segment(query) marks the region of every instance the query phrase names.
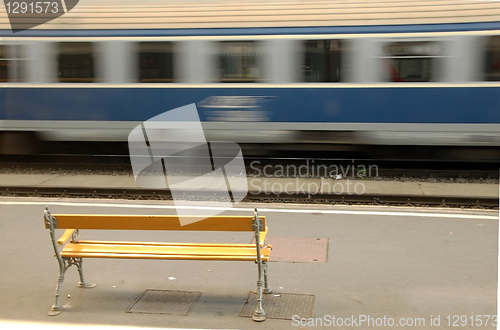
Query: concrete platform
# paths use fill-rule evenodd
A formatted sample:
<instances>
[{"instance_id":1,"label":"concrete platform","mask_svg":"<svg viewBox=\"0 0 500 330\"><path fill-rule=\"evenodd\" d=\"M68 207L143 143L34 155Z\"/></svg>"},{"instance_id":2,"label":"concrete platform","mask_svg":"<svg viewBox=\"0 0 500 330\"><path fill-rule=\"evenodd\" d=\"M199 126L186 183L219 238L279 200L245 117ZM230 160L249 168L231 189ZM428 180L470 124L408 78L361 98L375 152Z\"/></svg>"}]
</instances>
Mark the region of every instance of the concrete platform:
<instances>
[{"instance_id":1,"label":"concrete platform","mask_svg":"<svg viewBox=\"0 0 500 330\"><path fill-rule=\"evenodd\" d=\"M341 179L343 180L295 178L297 179L281 178L249 177L247 183L250 194L263 192L283 194L282 195L299 193L326 194L334 193L339 195L346 194L371 194L394 195L402 194L418 196L483 197L499 198L499 188L497 184L459 183L404 182L357 180ZM125 188L140 188L135 182L133 176L107 175L78 175L46 174L0 174L0 186L66 187ZM203 189L216 190L222 190L227 189L225 185L215 178L202 178ZM189 177L179 177L174 181L179 182L185 181L184 188L196 190L200 188L200 180L194 180L197 182L188 181ZM235 178L232 183L242 184L241 178Z\"/></svg>"},{"instance_id":2,"label":"concrete platform","mask_svg":"<svg viewBox=\"0 0 500 330\"><path fill-rule=\"evenodd\" d=\"M314 319L324 319L328 315L346 319L368 316L374 319L393 318L396 322L421 319L425 322L419 329L448 329L446 316L494 315L496 311L497 287L497 273L498 211L354 206L259 204L243 204L223 214L248 214L256 206L267 219L271 235L298 237L326 237L329 241L327 263L271 262L269 268L270 284L276 292L315 295ZM127 260L86 259L83 266L87 281L98 284L95 289L79 289L76 269L70 268L65 277L61 301L67 308L61 315L52 318L46 315L53 302L58 270L48 232L43 226L42 215L46 204L55 213L170 214L174 211L172 203L159 201L135 201L47 198L0 198L0 326L17 329L26 324L32 329L82 329L95 326L99 329L139 327L170 329L314 329L331 328L271 318L260 324L239 316L249 291L255 290L257 272L255 264L248 262ZM188 316L125 313L128 307L145 289L199 291L203 294ZM85 239L111 239L160 241L251 242L251 233L225 233L218 235L203 233L115 231L81 231ZM336 328L373 329L365 323L358 326ZM441 327L431 325L431 318L440 317ZM480 329L495 329L491 324ZM476 329L470 325L460 329Z\"/></svg>"}]
</instances>

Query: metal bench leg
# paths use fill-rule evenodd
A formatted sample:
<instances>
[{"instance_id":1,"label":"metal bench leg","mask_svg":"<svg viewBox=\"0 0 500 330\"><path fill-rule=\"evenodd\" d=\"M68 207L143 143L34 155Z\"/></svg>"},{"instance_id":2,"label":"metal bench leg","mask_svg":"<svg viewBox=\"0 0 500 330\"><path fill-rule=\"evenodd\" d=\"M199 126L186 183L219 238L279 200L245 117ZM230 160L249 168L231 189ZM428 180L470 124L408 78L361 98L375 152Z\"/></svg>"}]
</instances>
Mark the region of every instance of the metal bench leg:
<instances>
[{"instance_id":1,"label":"metal bench leg","mask_svg":"<svg viewBox=\"0 0 500 330\"><path fill-rule=\"evenodd\" d=\"M264 288L263 293L266 294L270 294L273 292L270 286L269 285L267 269L268 271L268 264L267 262L263 262L263 268L264 284Z\"/></svg>"},{"instance_id":2,"label":"metal bench leg","mask_svg":"<svg viewBox=\"0 0 500 330\"><path fill-rule=\"evenodd\" d=\"M92 288L96 287L96 284L90 283L85 282L83 274L82 265L83 259L81 258L75 258L75 264L77 267L79 274L79 281L80 279L78 286L80 288Z\"/></svg>"},{"instance_id":3,"label":"metal bench leg","mask_svg":"<svg viewBox=\"0 0 500 330\"><path fill-rule=\"evenodd\" d=\"M257 282L258 291L257 292L257 306L255 311L252 317L253 320L259 322L265 321L266 317L265 312L263 309L262 303L263 299L263 287L262 274L260 264L259 267L259 279Z\"/></svg>"},{"instance_id":4,"label":"metal bench leg","mask_svg":"<svg viewBox=\"0 0 500 330\"><path fill-rule=\"evenodd\" d=\"M79 282L78 287L81 288L92 288L96 287L96 284L89 283L85 282L83 274L82 263L84 258L80 258L74 257L73 258L69 258L68 263L68 267L72 265L76 265L79 275ZM79 231L78 229L73 232L72 237L72 242L78 242L79 238Z\"/></svg>"},{"instance_id":5,"label":"metal bench leg","mask_svg":"<svg viewBox=\"0 0 500 330\"><path fill-rule=\"evenodd\" d=\"M262 260L260 242L260 236L261 224L260 219L258 216L257 209L255 209L253 222L255 237L257 258L256 262L258 265L258 273L257 290L258 288L257 295L257 306L255 311L252 317L253 320L259 322L265 321L266 317L265 312L262 305L263 301L263 270L264 268Z\"/></svg>"},{"instance_id":6,"label":"metal bench leg","mask_svg":"<svg viewBox=\"0 0 500 330\"><path fill-rule=\"evenodd\" d=\"M64 282L64 275L67 268L67 267L64 260L58 258L60 269L60 273L58 279L58 283L56 287L55 302L51 309L48 313L49 316L55 316L61 313L63 309L63 307L60 303L60 296L63 280Z\"/></svg>"},{"instance_id":7,"label":"metal bench leg","mask_svg":"<svg viewBox=\"0 0 500 330\"><path fill-rule=\"evenodd\" d=\"M57 255L58 260L60 268L60 274L58 279L58 283L56 289L55 302L51 309L48 313L49 316L54 316L58 315L63 311L64 307L60 303L60 297L62 286L64 279L64 275L67 269L73 265L77 266L80 277L80 281L78 287L85 288L92 288L96 286L95 284L89 284L84 281L81 263L82 263L82 258L63 258Z\"/></svg>"}]
</instances>

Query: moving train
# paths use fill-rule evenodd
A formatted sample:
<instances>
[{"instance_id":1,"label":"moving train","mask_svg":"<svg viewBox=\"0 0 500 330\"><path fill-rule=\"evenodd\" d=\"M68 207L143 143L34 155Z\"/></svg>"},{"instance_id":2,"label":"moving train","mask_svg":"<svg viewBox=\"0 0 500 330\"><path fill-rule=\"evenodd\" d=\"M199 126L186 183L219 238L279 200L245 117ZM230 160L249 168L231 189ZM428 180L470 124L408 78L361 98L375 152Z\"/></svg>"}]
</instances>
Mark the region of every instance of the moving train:
<instances>
[{"instance_id":1,"label":"moving train","mask_svg":"<svg viewBox=\"0 0 500 330\"><path fill-rule=\"evenodd\" d=\"M0 8L0 129L1 153L12 153L31 146L30 138L40 141L126 141L130 131L140 123L168 110L195 102L207 139L257 144L321 144L456 146L500 147L500 1L436 0L370 0L348 1L333 0L289 1L158 0L146 1L81 0L72 10L53 20L33 28L14 33L11 29L5 8Z\"/></svg>"}]
</instances>

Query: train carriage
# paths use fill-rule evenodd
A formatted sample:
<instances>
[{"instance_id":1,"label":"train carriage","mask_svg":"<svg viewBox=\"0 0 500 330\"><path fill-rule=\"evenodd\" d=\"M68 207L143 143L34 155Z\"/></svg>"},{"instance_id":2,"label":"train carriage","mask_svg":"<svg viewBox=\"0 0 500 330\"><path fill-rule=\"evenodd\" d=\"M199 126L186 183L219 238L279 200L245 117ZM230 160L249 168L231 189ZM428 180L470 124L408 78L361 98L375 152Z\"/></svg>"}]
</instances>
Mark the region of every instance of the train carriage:
<instances>
[{"instance_id":1,"label":"train carriage","mask_svg":"<svg viewBox=\"0 0 500 330\"><path fill-rule=\"evenodd\" d=\"M111 1L81 0L73 9L62 16L37 27L15 33L11 29L5 8L0 8L0 132L6 153L8 137L35 137L40 140L59 141L126 141L129 132L138 124L165 111L195 102L208 139L257 144L299 143L377 145L472 146L500 146L500 1L423 0L289 1L201 1Z\"/></svg>"}]
</instances>

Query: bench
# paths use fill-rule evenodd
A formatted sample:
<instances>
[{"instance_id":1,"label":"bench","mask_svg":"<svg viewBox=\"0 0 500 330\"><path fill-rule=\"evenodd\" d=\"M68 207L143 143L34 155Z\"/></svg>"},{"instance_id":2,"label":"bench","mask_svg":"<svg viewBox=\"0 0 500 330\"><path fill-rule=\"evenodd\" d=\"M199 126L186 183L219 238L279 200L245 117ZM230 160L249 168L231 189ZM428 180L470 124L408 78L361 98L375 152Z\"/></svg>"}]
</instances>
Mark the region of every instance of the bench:
<instances>
[{"instance_id":1,"label":"bench","mask_svg":"<svg viewBox=\"0 0 500 330\"><path fill-rule=\"evenodd\" d=\"M201 260L252 261L258 264L257 299L257 304L255 312L252 317L254 321L265 321L265 313L262 306L262 293L272 293L267 281L267 265L272 247L265 242L268 229L265 222L265 217L259 216L256 208L253 216L212 216L196 222L189 220L190 216L182 216L183 221L190 224L181 226L179 216L165 215L123 215L51 214L46 206L44 214L45 227L49 230L54 252L59 264L60 272L56 289L55 302L48 314L52 316L60 314L64 307L60 304L60 295L65 272L70 266L74 265L78 268L79 278L78 288L93 288L96 284L89 284L84 279L82 268L82 258L152 259L173 260ZM81 230L133 230L196 231L221 231L254 232L255 244L183 243L143 242L115 241L80 240L79 235ZM63 234L58 240L55 235L56 229L66 229ZM199 215L192 218L200 219Z\"/></svg>"}]
</instances>

